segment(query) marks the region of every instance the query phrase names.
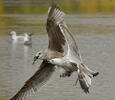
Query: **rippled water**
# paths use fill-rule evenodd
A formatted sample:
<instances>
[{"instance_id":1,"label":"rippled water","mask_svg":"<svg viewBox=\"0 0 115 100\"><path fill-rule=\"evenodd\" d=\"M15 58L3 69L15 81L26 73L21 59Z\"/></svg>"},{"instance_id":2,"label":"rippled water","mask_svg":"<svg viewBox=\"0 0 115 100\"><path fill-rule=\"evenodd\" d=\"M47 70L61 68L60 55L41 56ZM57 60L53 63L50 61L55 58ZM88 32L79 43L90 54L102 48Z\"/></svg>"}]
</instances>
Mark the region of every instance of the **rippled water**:
<instances>
[{"instance_id":1,"label":"rippled water","mask_svg":"<svg viewBox=\"0 0 115 100\"><path fill-rule=\"evenodd\" d=\"M65 18L67 24L72 32L76 34L76 39L80 49L82 57L87 66L94 70L100 71L100 75L94 78L90 90L90 94L85 94L81 89L79 85L73 87L73 84L77 77L76 72L69 78L65 78L59 79L59 71L58 68L46 85L41 88L37 93L32 95L28 100L60 100L88 100L114 100L115 96L114 94L115 88L115 74L114 76L115 70L114 71L115 61L115 25L114 20L115 22L115 16L114 12L110 14L106 13L97 13L93 14L89 13L84 14L80 7L82 8L84 4L83 2L77 4L82 4L75 10L75 2L69 3L65 1L64 6L61 4L62 9L65 7L64 11L69 12ZM32 66L32 60L37 50L40 50L48 47L48 38L46 33L45 26L47 15L47 9L50 3L48 2L44 5L41 5L42 3L37 3L37 1L30 6L30 8L38 4L42 6L39 7L47 7L43 9L43 13L37 14L37 10L33 13L29 8L23 11L26 5L31 3L24 3L25 1L21 0L12 4L14 0L9 1L7 0L4 2L6 8L11 10L6 10L0 9L0 100L8 100L23 86L25 81L35 73L38 68L41 61L37 62L35 66ZM26 32L31 32L35 35L32 36L32 46L24 46L22 42L14 43L8 34L14 29L18 34ZM86 2L86 4L91 4L96 5L100 2L95 1L93 2ZM76 15L75 11L76 10L83 13L77 14ZM114 7L109 9L109 10L113 11ZM0 6L2 9L2 4L0 1ZM8 11L6 12L1 13L1 11ZM69 7L74 7L71 9L67 8ZM74 10L75 12L69 13ZM115 0L110 0L113 2ZM94 12L95 10L91 11Z\"/></svg>"},{"instance_id":2,"label":"rippled water","mask_svg":"<svg viewBox=\"0 0 115 100\"><path fill-rule=\"evenodd\" d=\"M45 100L59 100L57 99L64 100L70 100L70 99L74 100L78 99L79 100L83 100L83 99L87 100L91 99L98 100L96 99L103 100L114 100L115 96L114 94L115 86L115 78L114 74L115 72L114 67L115 63L114 61L115 55L114 50L115 52L115 40L114 35L77 35L76 37L78 41L79 46L84 61L91 69L96 70L100 72L99 76L93 79L92 85L90 89L90 93L86 95L80 88L79 84L75 87L73 84L76 78L76 73L75 73L69 78L60 79L59 76L59 70L55 72L47 84L41 88L39 92L38 92L30 98L28 99L31 100L36 100L40 99ZM20 43L16 44L13 43L9 37L10 36L6 36L0 37L1 42L0 43L0 49L1 47L0 54L0 83L0 100L7 100L15 94L21 87L28 78L33 75L33 73L37 70L39 62L33 67L31 64L32 63L32 59L36 51L47 47L48 42L47 44L48 38L47 40L47 35L37 35L39 36L34 36L32 37L33 41L33 43L32 47L24 46L24 45Z\"/></svg>"}]
</instances>

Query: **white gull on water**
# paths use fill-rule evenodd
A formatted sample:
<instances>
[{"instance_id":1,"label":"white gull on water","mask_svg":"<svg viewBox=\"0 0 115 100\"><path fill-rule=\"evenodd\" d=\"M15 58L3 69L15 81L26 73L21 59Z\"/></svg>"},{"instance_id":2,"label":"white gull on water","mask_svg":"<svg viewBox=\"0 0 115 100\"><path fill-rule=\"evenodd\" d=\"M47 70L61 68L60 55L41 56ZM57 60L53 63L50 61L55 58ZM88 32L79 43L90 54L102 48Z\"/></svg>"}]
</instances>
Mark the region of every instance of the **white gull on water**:
<instances>
[{"instance_id":1,"label":"white gull on water","mask_svg":"<svg viewBox=\"0 0 115 100\"><path fill-rule=\"evenodd\" d=\"M32 34L28 33L24 33L24 37L25 35L24 40L24 45L32 45L32 39L31 38Z\"/></svg>"},{"instance_id":2,"label":"white gull on water","mask_svg":"<svg viewBox=\"0 0 115 100\"><path fill-rule=\"evenodd\" d=\"M29 33L24 33L24 35L17 35L15 31L11 31L10 33L12 36L12 40L16 42L23 42L25 46L26 45L31 45L32 43L31 36L33 35Z\"/></svg>"},{"instance_id":3,"label":"white gull on water","mask_svg":"<svg viewBox=\"0 0 115 100\"><path fill-rule=\"evenodd\" d=\"M12 35L12 39L15 41L22 40L24 40L25 36L18 35L18 37L15 31L11 31L10 34Z\"/></svg>"},{"instance_id":4,"label":"white gull on water","mask_svg":"<svg viewBox=\"0 0 115 100\"><path fill-rule=\"evenodd\" d=\"M27 97L31 95L32 92L36 92L41 86L45 84L55 70L55 64L50 63L49 61L53 61L51 59L55 58L59 58L64 57L63 55L64 51L63 47L67 41L67 43L68 43L66 35L63 34L66 34L71 35L70 33L66 32L63 33L64 29L62 32L62 26L60 28L60 24L61 25L63 25L64 21L64 15L65 15L56 5L52 5L48 11L48 16L46 25L46 29L48 33L49 40L49 44L48 49L37 52L34 58L34 60L33 64L38 59L44 60L43 61L39 68L32 77L27 80L24 85L10 100L23 100ZM70 72L69 68L72 69L68 65L64 67L62 66L60 67L65 68L63 69L67 71L62 75L60 76L66 75L64 76L69 76L71 72ZM86 69L88 70L90 74L95 75L92 70ZM77 72L78 67L77 67L75 62L72 64L76 66L74 68ZM81 56L78 55L78 60L80 64L81 59L80 61L81 58L79 58ZM82 74L85 75L87 76L87 74ZM80 53L76 53L78 54L79 54ZM74 47L76 48L76 46ZM78 49L74 49L76 50ZM74 71L73 69L72 71ZM91 74L90 72L91 70ZM81 76L80 74L79 76ZM69 74L66 74L67 73Z\"/></svg>"}]
</instances>

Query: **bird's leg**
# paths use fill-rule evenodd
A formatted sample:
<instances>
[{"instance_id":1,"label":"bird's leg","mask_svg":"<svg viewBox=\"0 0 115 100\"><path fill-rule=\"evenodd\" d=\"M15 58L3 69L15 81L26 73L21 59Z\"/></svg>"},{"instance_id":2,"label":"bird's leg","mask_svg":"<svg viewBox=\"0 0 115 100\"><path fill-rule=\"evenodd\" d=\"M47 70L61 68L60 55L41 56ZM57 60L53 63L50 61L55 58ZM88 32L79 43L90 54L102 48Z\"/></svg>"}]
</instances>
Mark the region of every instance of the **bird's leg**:
<instances>
[{"instance_id":1,"label":"bird's leg","mask_svg":"<svg viewBox=\"0 0 115 100\"><path fill-rule=\"evenodd\" d=\"M77 79L73 85L76 86L78 81L78 77Z\"/></svg>"},{"instance_id":2,"label":"bird's leg","mask_svg":"<svg viewBox=\"0 0 115 100\"><path fill-rule=\"evenodd\" d=\"M65 73L64 73L60 75L60 78L65 77Z\"/></svg>"},{"instance_id":3,"label":"bird's leg","mask_svg":"<svg viewBox=\"0 0 115 100\"><path fill-rule=\"evenodd\" d=\"M67 77L65 76L70 77L72 72L70 71L65 71L65 73L61 74L60 77Z\"/></svg>"}]
</instances>

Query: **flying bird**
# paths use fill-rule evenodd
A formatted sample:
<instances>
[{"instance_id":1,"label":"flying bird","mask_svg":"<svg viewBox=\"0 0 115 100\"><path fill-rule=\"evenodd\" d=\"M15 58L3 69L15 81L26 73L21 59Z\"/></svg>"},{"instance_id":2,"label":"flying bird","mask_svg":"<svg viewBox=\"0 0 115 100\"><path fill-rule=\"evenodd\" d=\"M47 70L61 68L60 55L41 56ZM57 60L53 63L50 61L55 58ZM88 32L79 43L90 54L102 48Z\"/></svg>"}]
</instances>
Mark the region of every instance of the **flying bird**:
<instances>
[{"instance_id":1,"label":"flying bird","mask_svg":"<svg viewBox=\"0 0 115 100\"><path fill-rule=\"evenodd\" d=\"M33 65L37 59L39 59L43 60L39 68L31 78L26 81L24 85L10 100L22 100L29 96L32 92L36 92L39 88L47 82L55 70L55 64L49 62L55 58L60 58L65 57L64 55L64 51L63 47L66 43L67 42L68 44L67 38L66 40L67 36L63 34L73 35L67 32L63 32L65 29L62 32L62 28L63 29L61 25L64 25L65 28L66 23L65 25L64 20L64 12L63 12L54 4L49 8L48 12L48 16L47 18L46 29L48 34L49 40L49 44L48 49L39 51L36 54L34 58ZM68 66L66 65L65 67L59 66L65 69L65 74L64 72L61 76L65 77L66 76L70 76L72 72L73 71L68 70ZM75 49L78 59L79 57L79 62L81 58L79 54L79 51L76 45L75 48ZM87 72L88 70L92 75L95 74L94 72L90 70L86 67L85 67L82 69L86 68ZM83 77L84 74L81 73L77 76L82 77ZM76 63L73 63L73 66L76 66ZM82 81L81 84L83 83ZM73 40L71 41L73 42ZM73 43L71 44L73 45ZM84 79L83 80L84 82Z\"/></svg>"},{"instance_id":2,"label":"flying bird","mask_svg":"<svg viewBox=\"0 0 115 100\"><path fill-rule=\"evenodd\" d=\"M50 42L49 46L52 43L56 43L55 47L56 45L59 49L58 42L59 44L62 40L63 38L63 45L67 44L68 50L66 55L65 55L62 53L60 53L64 55L60 56L60 57L55 54L56 52L55 50L54 54L52 54L50 49L37 52L36 57L35 55L34 60L33 64L37 59L43 59L55 65L57 65L65 70L65 72L59 76L62 77L70 77L72 73L72 72L76 71L78 72L78 76L77 80L76 80L74 85L76 85L78 80L79 80L80 85L82 89L83 89L85 93L89 93L89 88L91 85L91 78L96 76L100 73L98 72L93 71L86 66L82 60L79 49L77 45L73 35L70 31L65 23L64 18L64 12L63 12L56 6L54 6L54 9L52 9L53 7L50 9L48 19L52 19L49 21L47 21L47 26L46 28L50 36L49 36L49 40L51 39L50 37L51 37L56 41L50 41ZM56 24L52 24L52 22L54 23ZM56 26L56 27L53 26L57 25ZM62 39L60 38L61 36L62 38ZM58 36L61 35L60 37ZM55 29L55 33L54 31ZM54 13L51 13L52 12ZM53 56L55 57L52 57Z\"/></svg>"}]
</instances>

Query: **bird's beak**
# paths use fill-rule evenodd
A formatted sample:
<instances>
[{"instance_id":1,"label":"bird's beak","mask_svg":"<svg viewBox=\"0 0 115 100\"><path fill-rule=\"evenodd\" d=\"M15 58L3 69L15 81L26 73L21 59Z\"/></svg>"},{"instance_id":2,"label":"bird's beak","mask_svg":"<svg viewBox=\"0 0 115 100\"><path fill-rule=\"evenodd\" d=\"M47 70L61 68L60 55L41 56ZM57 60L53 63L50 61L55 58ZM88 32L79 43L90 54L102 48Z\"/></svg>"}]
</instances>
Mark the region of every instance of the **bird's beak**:
<instances>
[{"instance_id":1,"label":"bird's beak","mask_svg":"<svg viewBox=\"0 0 115 100\"><path fill-rule=\"evenodd\" d=\"M34 65L36 60L38 59L38 56L35 56L33 60L32 65Z\"/></svg>"},{"instance_id":2,"label":"bird's beak","mask_svg":"<svg viewBox=\"0 0 115 100\"><path fill-rule=\"evenodd\" d=\"M51 63L49 62L51 61L47 60L48 63Z\"/></svg>"}]
</instances>

